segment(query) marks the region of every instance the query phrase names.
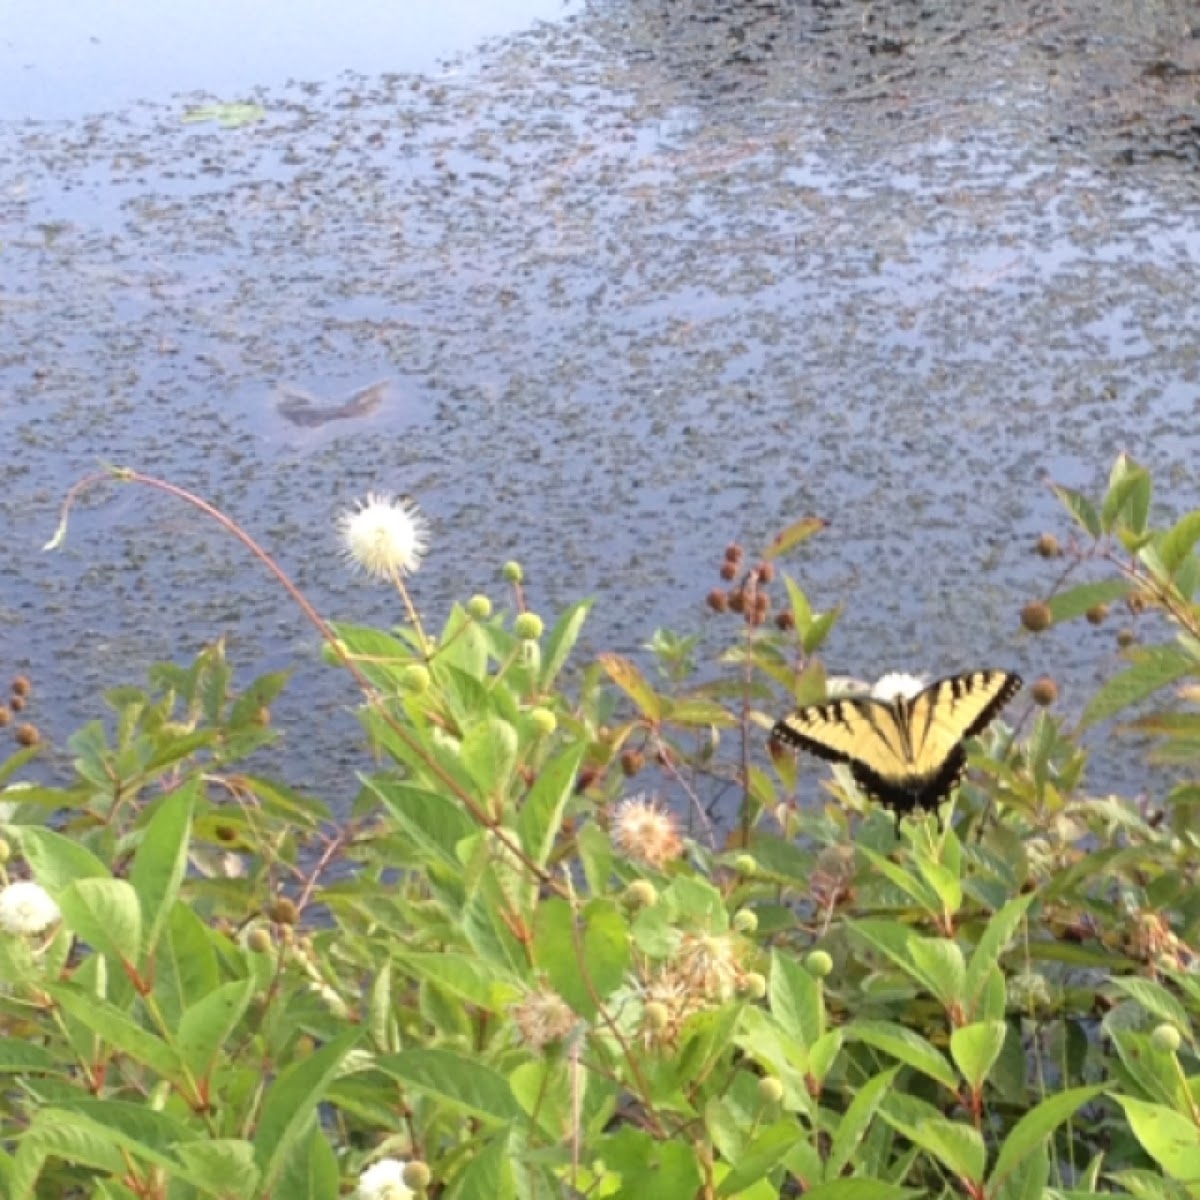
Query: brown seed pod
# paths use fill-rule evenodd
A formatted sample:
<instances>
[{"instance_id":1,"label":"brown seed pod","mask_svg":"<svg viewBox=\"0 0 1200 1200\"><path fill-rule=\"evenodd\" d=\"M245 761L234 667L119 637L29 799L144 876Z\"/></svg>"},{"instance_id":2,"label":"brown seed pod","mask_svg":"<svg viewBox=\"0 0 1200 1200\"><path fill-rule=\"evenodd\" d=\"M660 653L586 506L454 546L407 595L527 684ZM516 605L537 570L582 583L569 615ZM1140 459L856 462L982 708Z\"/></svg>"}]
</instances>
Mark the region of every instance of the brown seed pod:
<instances>
[{"instance_id":1,"label":"brown seed pod","mask_svg":"<svg viewBox=\"0 0 1200 1200\"><path fill-rule=\"evenodd\" d=\"M23 675L18 675L13 680L11 686L11 691L14 696L26 697L30 694L31 688L31 683L28 677Z\"/></svg>"},{"instance_id":2,"label":"brown seed pod","mask_svg":"<svg viewBox=\"0 0 1200 1200\"><path fill-rule=\"evenodd\" d=\"M710 591L706 597L706 604L712 610L719 613L727 611L729 607L729 600L728 595L723 589L715 588Z\"/></svg>"},{"instance_id":3,"label":"brown seed pod","mask_svg":"<svg viewBox=\"0 0 1200 1200\"><path fill-rule=\"evenodd\" d=\"M621 754L620 763L623 774L627 777L635 776L645 767L645 756L640 750L628 749Z\"/></svg>"},{"instance_id":4,"label":"brown seed pod","mask_svg":"<svg viewBox=\"0 0 1200 1200\"><path fill-rule=\"evenodd\" d=\"M1044 675L1035 680L1031 687L1031 695L1035 704L1044 707L1051 705L1057 701L1059 694L1059 689L1055 680L1049 676Z\"/></svg>"},{"instance_id":5,"label":"brown seed pod","mask_svg":"<svg viewBox=\"0 0 1200 1200\"><path fill-rule=\"evenodd\" d=\"M727 563L739 564L743 556L743 549L738 543L731 543L727 547L724 553L724 557Z\"/></svg>"},{"instance_id":6,"label":"brown seed pod","mask_svg":"<svg viewBox=\"0 0 1200 1200\"><path fill-rule=\"evenodd\" d=\"M1038 537L1035 548L1037 553L1045 558L1059 557L1062 551L1058 540L1053 533L1045 532Z\"/></svg>"},{"instance_id":7,"label":"brown seed pod","mask_svg":"<svg viewBox=\"0 0 1200 1200\"><path fill-rule=\"evenodd\" d=\"M727 561L722 564L719 572L722 579L726 581L731 581L736 577L738 569L737 564Z\"/></svg>"},{"instance_id":8,"label":"brown seed pod","mask_svg":"<svg viewBox=\"0 0 1200 1200\"><path fill-rule=\"evenodd\" d=\"M1021 624L1028 630L1032 632L1041 632L1049 628L1053 621L1051 609L1044 601L1032 601L1022 608L1020 616Z\"/></svg>"},{"instance_id":9,"label":"brown seed pod","mask_svg":"<svg viewBox=\"0 0 1200 1200\"><path fill-rule=\"evenodd\" d=\"M41 736L39 731L36 726L30 723L25 723L17 727L15 731L15 737L17 742L22 746L27 747L31 747L38 744L41 740Z\"/></svg>"},{"instance_id":10,"label":"brown seed pod","mask_svg":"<svg viewBox=\"0 0 1200 1200\"><path fill-rule=\"evenodd\" d=\"M783 610L776 614L775 621L777 628L784 631L789 631L795 627L795 620L794 613L790 610Z\"/></svg>"},{"instance_id":11,"label":"brown seed pod","mask_svg":"<svg viewBox=\"0 0 1200 1200\"><path fill-rule=\"evenodd\" d=\"M1089 624L1096 626L1102 624L1109 614L1109 605L1101 603L1090 607L1086 612L1085 617Z\"/></svg>"}]
</instances>

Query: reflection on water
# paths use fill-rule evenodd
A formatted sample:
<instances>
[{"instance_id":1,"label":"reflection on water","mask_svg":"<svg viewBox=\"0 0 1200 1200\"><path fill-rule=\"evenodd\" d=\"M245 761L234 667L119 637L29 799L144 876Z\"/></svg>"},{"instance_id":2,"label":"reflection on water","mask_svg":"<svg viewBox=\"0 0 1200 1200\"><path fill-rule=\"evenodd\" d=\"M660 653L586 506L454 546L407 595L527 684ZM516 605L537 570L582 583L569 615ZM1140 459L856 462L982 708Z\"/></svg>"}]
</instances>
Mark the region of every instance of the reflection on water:
<instances>
[{"instance_id":1,"label":"reflection on water","mask_svg":"<svg viewBox=\"0 0 1200 1200\"><path fill-rule=\"evenodd\" d=\"M526 28L535 21L559 19L570 9L570 0L342 0L334 6L325 0L208 0L204 3L131 3L127 0L94 0L71 11L31 0L6 0L0 35L0 118L61 119L122 108L139 101L163 101L182 92L201 92L228 97L280 86L292 79L330 81L347 71L365 74L430 70L445 57L471 49L483 40Z\"/></svg>"},{"instance_id":2,"label":"reflection on water","mask_svg":"<svg viewBox=\"0 0 1200 1200\"><path fill-rule=\"evenodd\" d=\"M802 514L832 521L793 564L819 607L849 599L830 651L833 669L866 678L893 666L939 673L983 664L1059 676L1068 709L1117 661L1109 627L1021 637L1015 614L1048 580L1032 541L1062 521L1041 476L1066 465L1075 483L1098 485L1118 450L1131 450L1159 472L1167 505L1196 504L1189 468L1199 452L1195 179L1168 75L1145 67L1185 53L1174 7L1126 3L786 4L613 0L487 48L450 75L368 74L263 89L264 120L239 129L181 123L179 103L54 126L0 125L1 446L14 449L0 506L16 541L0 580L0 663L30 667L56 699L60 733L85 714L95 685L136 676L145 657L180 653L229 631L232 657L253 666L305 662L292 704L313 735L293 749L292 768L342 800L354 785L328 758L344 733L347 696L308 659L304 627L233 546L161 502L117 503L81 513L64 556L40 557L62 488L100 459L151 468L213 497L252 526L329 616L387 623L401 619L393 596L343 577L330 518L371 488L414 494L434 520L431 552L414 586L433 626L449 598L489 588L505 558L525 559L534 603L545 610L598 592L593 644L634 651L655 626L699 623L721 549L732 537L756 545ZM285 384L332 406L387 378L396 396L309 431L280 419L271 400ZM1100 758L1098 789L1119 778L1119 764Z\"/></svg>"}]
</instances>

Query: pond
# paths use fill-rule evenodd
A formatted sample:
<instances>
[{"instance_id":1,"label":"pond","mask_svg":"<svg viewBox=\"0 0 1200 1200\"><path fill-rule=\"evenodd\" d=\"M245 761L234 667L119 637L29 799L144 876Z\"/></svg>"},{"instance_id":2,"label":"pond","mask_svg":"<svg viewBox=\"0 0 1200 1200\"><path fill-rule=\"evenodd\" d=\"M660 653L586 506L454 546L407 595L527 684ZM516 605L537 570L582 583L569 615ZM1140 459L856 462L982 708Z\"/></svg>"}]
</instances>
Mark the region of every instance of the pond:
<instances>
[{"instance_id":1,"label":"pond","mask_svg":"<svg viewBox=\"0 0 1200 1200\"><path fill-rule=\"evenodd\" d=\"M299 664L279 724L307 730L288 750L288 776L346 804L360 763L342 681L321 670L311 632L239 547L165 499L115 490L76 516L65 552L42 556L64 488L102 461L133 465L199 491L249 526L329 617L386 623L402 617L393 597L347 575L334 536L335 514L370 489L412 493L430 517L434 538L414 591L434 626L451 598L488 590L501 601L500 564L520 556L542 612L594 593L591 647L635 653L658 624L719 634L702 605L728 540L759 546L796 517L822 515L831 529L787 562L820 606L848 601L827 655L833 669L868 677L891 667L936 673L1000 664L1060 679L1068 713L1118 664L1113 625L1022 636L1016 614L1054 575L1031 551L1041 529L1066 527L1045 478L1095 489L1120 449L1154 469L1165 512L1197 504L1197 131L1190 84L1200 58L1178 6L1125 2L896 4L598 0L569 9L525 7L530 22L444 64L388 65L368 55L348 74L306 36L279 44L255 84L182 66L108 109L91 100L29 112L6 82L0 128L0 428L9 555L0 569L0 670L29 670L40 692L37 716L57 738L95 711L96 687L137 680L150 660L183 656L221 633L245 672ZM48 95L70 70L21 25L5 35ZM1137 764L1102 746L1090 782L1098 792L1143 778ZM311 410L352 404L344 420L291 421L289 395ZM356 414L351 401L377 383L383 390Z\"/></svg>"}]
</instances>

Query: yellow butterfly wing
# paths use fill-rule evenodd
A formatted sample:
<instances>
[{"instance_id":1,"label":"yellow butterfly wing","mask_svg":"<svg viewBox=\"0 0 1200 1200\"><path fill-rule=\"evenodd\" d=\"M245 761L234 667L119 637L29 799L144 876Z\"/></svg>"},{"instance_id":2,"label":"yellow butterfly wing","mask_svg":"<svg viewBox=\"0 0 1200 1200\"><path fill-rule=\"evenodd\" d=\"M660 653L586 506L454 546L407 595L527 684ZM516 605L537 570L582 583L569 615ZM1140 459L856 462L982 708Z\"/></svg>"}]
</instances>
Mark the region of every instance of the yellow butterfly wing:
<instances>
[{"instance_id":1,"label":"yellow butterfly wing","mask_svg":"<svg viewBox=\"0 0 1200 1200\"><path fill-rule=\"evenodd\" d=\"M1006 671L984 670L940 679L911 698L898 697L889 703L867 697L842 699L805 707L776 723L771 737L830 761L846 763L861 789L901 817L915 808L936 810L960 778L967 760L963 740L983 730L1021 686L1020 677Z\"/></svg>"}]
</instances>

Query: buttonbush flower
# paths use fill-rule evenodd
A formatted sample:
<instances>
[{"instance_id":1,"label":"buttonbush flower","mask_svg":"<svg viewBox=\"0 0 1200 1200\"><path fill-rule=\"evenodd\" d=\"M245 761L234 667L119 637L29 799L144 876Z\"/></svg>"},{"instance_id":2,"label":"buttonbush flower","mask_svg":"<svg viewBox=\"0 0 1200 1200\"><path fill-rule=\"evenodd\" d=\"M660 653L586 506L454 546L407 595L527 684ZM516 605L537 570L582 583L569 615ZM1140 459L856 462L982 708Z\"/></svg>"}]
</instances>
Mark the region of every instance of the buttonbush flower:
<instances>
[{"instance_id":1,"label":"buttonbush flower","mask_svg":"<svg viewBox=\"0 0 1200 1200\"><path fill-rule=\"evenodd\" d=\"M0 891L0 929L9 934L22 935L33 935L41 933L59 920L61 915L57 905L43 887L32 881L17 881Z\"/></svg>"},{"instance_id":2,"label":"buttonbush flower","mask_svg":"<svg viewBox=\"0 0 1200 1200\"><path fill-rule=\"evenodd\" d=\"M360 1200L412 1200L415 1194L404 1180L405 1162L390 1158L380 1160L363 1172L359 1179L356 1197Z\"/></svg>"},{"instance_id":3,"label":"buttonbush flower","mask_svg":"<svg viewBox=\"0 0 1200 1200\"><path fill-rule=\"evenodd\" d=\"M898 697L911 698L924 689L925 681L920 677L898 672L884 674L873 686L870 693L873 698L887 703Z\"/></svg>"},{"instance_id":4,"label":"buttonbush flower","mask_svg":"<svg viewBox=\"0 0 1200 1200\"><path fill-rule=\"evenodd\" d=\"M631 860L656 868L661 868L681 855L683 846L673 815L659 804L643 795L638 795L622 801L615 811L612 828L614 843L619 851Z\"/></svg>"},{"instance_id":5,"label":"buttonbush flower","mask_svg":"<svg viewBox=\"0 0 1200 1200\"><path fill-rule=\"evenodd\" d=\"M388 581L418 571L428 543L428 526L416 503L408 498L395 498L385 493L369 493L365 502L358 502L339 516L338 525L346 557L352 566L374 578Z\"/></svg>"}]
</instances>

